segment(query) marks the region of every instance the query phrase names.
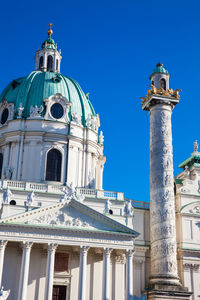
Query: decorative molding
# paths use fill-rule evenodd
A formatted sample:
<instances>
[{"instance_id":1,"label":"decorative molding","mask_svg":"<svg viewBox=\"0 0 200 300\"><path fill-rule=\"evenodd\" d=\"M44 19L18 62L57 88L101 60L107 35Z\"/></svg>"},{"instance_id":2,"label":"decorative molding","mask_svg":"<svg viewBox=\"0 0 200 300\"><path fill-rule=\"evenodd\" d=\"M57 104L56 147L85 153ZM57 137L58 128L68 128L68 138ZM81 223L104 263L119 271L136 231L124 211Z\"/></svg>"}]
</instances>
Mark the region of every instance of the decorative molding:
<instances>
[{"instance_id":1,"label":"decorative molding","mask_svg":"<svg viewBox=\"0 0 200 300\"><path fill-rule=\"evenodd\" d=\"M44 102L46 106L46 112L44 118L46 120L57 120L60 122L69 123L69 115L68 117L69 111L71 104L68 99L63 96L59 93L56 94L51 96L47 99L44 100ZM51 113L51 108L55 103L59 103L62 106L63 110L63 115L61 118L57 119L54 118Z\"/></svg>"},{"instance_id":2,"label":"decorative molding","mask_svg":"<svg viewBox=\"0 0 200 300\"><path fill-rule=\"evenodd\" d=\"M200 264L190 263L184 263L183 266L184 266L184 270L188 270L192 269L194 271L199 271L200 267Z\"/></svg>"}]
</instances>

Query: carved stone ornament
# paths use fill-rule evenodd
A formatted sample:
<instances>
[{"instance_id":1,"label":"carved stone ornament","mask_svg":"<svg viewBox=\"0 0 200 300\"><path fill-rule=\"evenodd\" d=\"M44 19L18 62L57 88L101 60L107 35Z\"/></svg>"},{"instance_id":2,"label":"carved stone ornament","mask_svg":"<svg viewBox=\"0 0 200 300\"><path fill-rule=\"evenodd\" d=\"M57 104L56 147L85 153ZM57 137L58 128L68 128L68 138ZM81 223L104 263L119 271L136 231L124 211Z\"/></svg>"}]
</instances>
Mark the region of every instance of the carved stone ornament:
<instances>
[{"instance_id":1,"label":"carved stone ornament","mask_svg":"<svg viewBox=\"0 0 200 300\"><path fill-rule=\"evenodd\" d=\"M124 207L124 212L125 216L129 216L127 217L133 216L134 210L132 205L131 200L127 200Z\"/></svg>"},{"instance_id":2,"label":"carved stone ornament","mask_svg":"<svg viewBox=\"0 0 200 300\"><path fill-rule=\"evenodd\" d=\"M91 129L95 131L96 132L98 131L99 125L98 118L97 116L89 115L88 116L86 122L86 126Z\"/></svg>"},{"instance_id":3,"label":"carved stone ornament","mask_svg":"<svg viewBox=\"0 0 200 300\"><path fill-rule=\"evenodd\" d=\"M200 264L190 263L184 263L184 270L188 270L193 269L191 270L198 271L200 268Z\"/></svg>"},{"instance_id":4,"label":"carved stone ornament","mask_svg":"<svg viewBox=\"0 0 200 300\"><path fill-rule=\"evenodd\" d=\"M109 212L111 208L111 202L108 198L106 201L105 199L104 212L105 214L109 214Z\"/></svg>"},{"instance_id":5,"label":"carved stone ornament","mask_svg":"<svg viewBox=\"0 0 200 300\"><path fill-rule=\"evenodd\" d=\"M151 282L159 282L159 278L166 278L167 281L169 276L176 278L172 281L177 284L178 282L176 251L176 242L175 219L174 185L173 166L172 147L171 124L171 106L163 104L160 104L150 107L150 188L151 194L150 217L150 226L151 230L150 234L151 244ZM179 98L177 89L177 93L170 90L156 89L153 85L152 88L148 94L147 98L154 93L164 96Z\"/></svg>"},{"instance_id":6,"label":"carved stone ornament","mask_svg":"<svg viewBox=\"0 0 200 300\"><path fill-rule=\"evenodd\" d=\"M152 88L147 91L147 95L144 97L139 98L142 99L142 104L146 101L147 101L150 95L159 95L168 97L178 99L180 98L179 91L180 93L181 89L176 89L174 92L173 89L168 89L166 90L162 88L157 88L152 84L148 87Z\"/></svg>"},{"instance_id":7,"label":"carved stone ornament","mask_svg":"<svg viewBox=\"0 0 200 300\"><path fill-rule=\"evenodd\" d=\"M72 123L73 121L76 125L81 126L82 124L81 119L81 115L77 113L73 113L71 114L72 116Z\"/></svg>"},{"instance_id":8,"label":"carved stone ornament","mask_svg":"<svg viewBox=\"0 0 200 300\"><path fill-rule=\"evenodd\" d=\"M43 105L42 104L39 108L37 105L33 106L31 104L30 111L30 115L29 119L41 119L41 113L42 113L44 109Z\"/></svg>"},{"instance_id":9,"label":"carved stone ornament","mask_svg":"<svg viewBox=\"0 0 200 300\"><path fill-rule=\"evenodd\" d=\"M72 217L66 214L59 211L55 211L57 212L48 213L40 217L26 222L28 224L39 224L57 226L66 227L66 226L70 227L83 228L91 228L90 224L84 220L83 220L80 218Z\"/></svg>"},{"instance_id":10,"label":"carved stone ornament","mask_svg":"<svg viewBox=\"0 0 200 300\"><path fill-rule=\"evenodd\" d=\"M72 182L70 185L66 184L67 186L67 188L65 189L63 189L64 195L60 197L59 203L60 202L69 201L73 199L79 201L79 202L83 202L85 198L84 195L78 195L77 193L77 189L73 184Z\"/></svg>"},{"instance_id":11,"label":"carved stone ornament","mask_svg":"<svg viewBox=\"0 0 200 300\"><path fill-rule=\"evenodd\" d=\"M100 131L99 140L100 145L103 145L104 141L103 131Z\"/></svg>"},{"instance_id":12,"label":"carved stone ornament","mask_svg":"<svg viewBox=\"0 0 200 300\"><path fill-rule=\"evenodd\" d=\"M63 96L59 93L58 93L54 95L53 95L46 99L44 101L46 108L46 112L44 118L46 120L57 120L60 122L69 123L69 115L68 117L69 111L71 104L68 99ZM51 111L51 107L56 103L60 104L62 106L63 110L63 115L59 119L55 119L52 114Z\"/></svg>"},{"instance_id":13,"label":"carved stone ornament","mask_svg":"<svg viewBox=\"0 0 200 300\"><path fill-rule=\"evenodd\" d=\"M8 187L7 188L7 189L3 191L3 204L7 204L10 203L12 195L13 195L11 191L10 191Z\"/></svg>"},{"instance_id":14,"label":"carved stone ornament","mask_svg":"<svg viewBox=\"0 0 200 300\"><path fill-rule=\"evenodd\" d=\"M35 199L35 195L36 196L34 192L35 191L33 191L29 193L27 197L26 205L29 206L31 206L33 203Z\"/></svg>"},{"instance_id":15,"label":"carved stone ornament","mask_svg":"<svg viewBox=\"0 0 200 300\"><path fill-rule=\"evenodd\" d=\"M22 118L22 114L24 110L24 108L21 102L19 106L17 109L18 112L17 119L21 119Z\"/></svg>"},{"instance_id":16,"label":"carved stone ornament","mask_svg":"<svg viewBox=\"0 0 200 300\"><path fill-rule=\"evenodd\" d=\"M8 109L8 119L7 117L6 124L7 122L7 121L12 120L13 120L15 111L14 106L14 104L12 103L8 103L4 98L3 100L0 104L0 119L1 117L1 116L4 110L7 109ZM0 125L2 125L1 123Z\"/></svg>"},{"instance_id":17,"label":"carved stone ornament","mask_svg":"<svg viewBox=\"0 0 200 300\"><path fill-rule=\"evenodd\" d=\"M0 300L5 300L9 297L10 293L10 290L4 291L4 287L2 286L0 290Z\"/></svg>"}]
</instances>

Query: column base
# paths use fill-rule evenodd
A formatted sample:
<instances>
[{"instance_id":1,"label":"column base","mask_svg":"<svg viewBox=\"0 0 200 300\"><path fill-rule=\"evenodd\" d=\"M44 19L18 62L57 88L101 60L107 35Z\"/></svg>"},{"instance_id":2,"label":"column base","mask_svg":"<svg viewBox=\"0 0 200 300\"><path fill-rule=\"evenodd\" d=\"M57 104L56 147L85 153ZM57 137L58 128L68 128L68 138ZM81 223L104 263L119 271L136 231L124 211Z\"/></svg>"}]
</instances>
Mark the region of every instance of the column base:
<instances>
[{"instance_id":1,"label":"column base","mask_svg":"<svg viewBox=\"0 0 200 300\"><path fill-rule=\"evenodd\" d=\"M193 294L192 292L188 292L188 288L183 287L181 286L173 285L155 284L150 284L148 288L148 299L151 300L162 300L160 299L170 300L174 299L179 300L190 300L191 295Z\"/></svg>"}]
</instances>

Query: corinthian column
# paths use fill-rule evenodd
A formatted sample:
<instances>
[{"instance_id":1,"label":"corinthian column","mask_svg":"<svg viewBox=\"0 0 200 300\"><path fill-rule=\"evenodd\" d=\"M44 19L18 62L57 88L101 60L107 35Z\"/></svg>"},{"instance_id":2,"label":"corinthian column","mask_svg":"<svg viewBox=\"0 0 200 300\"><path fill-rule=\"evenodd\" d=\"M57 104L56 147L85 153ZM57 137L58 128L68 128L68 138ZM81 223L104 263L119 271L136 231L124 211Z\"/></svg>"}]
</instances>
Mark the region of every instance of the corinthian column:
<instances>
[{"instance_id":1,"label":"corinthian column","mask_svg":"<svg viewBox=\"0 0 200 300\"><path fill-rule=\"evenodd\" d=\"M19 289L18 300L27 300L27 296L28 280L29 268L30 258L30 254L33 243L31 242L24 242L23 245L23 250L21 266L20 281L19 285Z\"/></svg>"},{"instance_id":2,"label":"corinthian column","mask_svg":"<svg viewBox=\"0 0 200 300\"><path fill-rule=\"evenodd\" d=\"M45 300L52 300L53 286L54 269L55 253L56 249L58 245L56 244L49 244L48 247L48 255L47 260L46 273L46 277L45 294Z\"/></svg>"},{"instance_id":3,"label":"corinthian column","mask_svg":"<svg viewBox=\"0 0 200 300\"><path fill-rule=\"evenodd\" d=\"M109 300L110 298L110 264L111 264L110 260L110 256L112 249L108 248L106 248L104 249L103 258L104 264L103 281L103 300Z\"/></svg>"},{"instance_id":4,"label":"corinthian column","mask_svg":"<svg viewBox=\"0 0 200 300\"><path fill-rule=\"evenodd\" d=\"M134 250L130 249L126 251L126 300L133 300L133 256Z\"/></svg>"},{"instance_id":5,"label":"corinthian column","mask_svg":"<svg viewBox=\"0 0 200 300\"><path fill-rule=\"evenodd\" d=\"M81 246L80 249L80 260L79 277L79 300L85 300L86 298L86 291L87 273L86 271L87 267L87 254L89 247L85 246Z\"/></svg>"},{"instance_id":6,"label":"corinthian column","mask_svg":"<svg viewBox=\"0 0 200 300\"><path fill-rule=\"evenodd\" d=\"M4 258L5 248L7 244L7 241L3 240L1 240L0 243L0 289L2 285L3 266L4 262Z\"/></svg>"}]
</instances>

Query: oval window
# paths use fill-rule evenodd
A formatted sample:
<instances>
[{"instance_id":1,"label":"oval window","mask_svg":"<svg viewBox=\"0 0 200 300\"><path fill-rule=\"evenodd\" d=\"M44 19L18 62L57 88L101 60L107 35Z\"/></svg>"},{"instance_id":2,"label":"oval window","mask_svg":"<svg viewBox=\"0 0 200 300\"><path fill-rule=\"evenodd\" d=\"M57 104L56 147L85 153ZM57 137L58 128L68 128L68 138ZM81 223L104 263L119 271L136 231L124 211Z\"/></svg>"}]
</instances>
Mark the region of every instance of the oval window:
<instances>
[{"instance_id":1,"label":"oval window","mask_svg":"<svg viewBox=\"0 0 200 300\"><path fill-rule=\"evenodd\" d=\"M9 112L8 108L5 108L2 113L1 118L1 124L5 124L8 118Z\"/></svg>"},{"instance_id":2,"label":"oval window","mask_svg":"<svg viewBox=\"0 0 200 300\"><path fill-rule=\"evenodd\" d=\"M51 107L51 112L52 116L56 119L59 119L63 117L64 111L63 107L62 105L58 103L54 103Z\"/></svg>"}]
</instances>

